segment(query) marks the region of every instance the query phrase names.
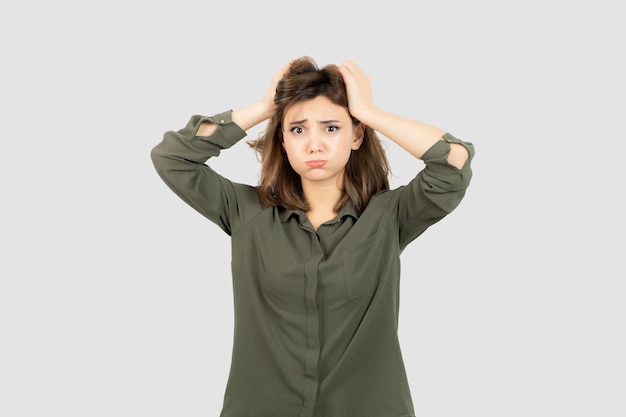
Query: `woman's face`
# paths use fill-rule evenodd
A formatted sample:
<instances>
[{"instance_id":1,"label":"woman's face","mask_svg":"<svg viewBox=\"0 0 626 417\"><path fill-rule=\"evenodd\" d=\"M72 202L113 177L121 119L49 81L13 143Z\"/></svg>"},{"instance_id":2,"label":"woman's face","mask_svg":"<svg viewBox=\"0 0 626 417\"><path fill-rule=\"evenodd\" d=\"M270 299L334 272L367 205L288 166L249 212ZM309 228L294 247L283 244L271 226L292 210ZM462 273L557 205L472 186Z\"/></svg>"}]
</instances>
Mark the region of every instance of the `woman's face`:
<instances>
[{"instance_id":1,"label":"woman's face","mask_svg":"<svg viewBox=\"0 0 626 417\"><path fill-rule=\"evenodd\" d=\"M285 113L282 125L283 131L283 145L286 152L291 166L300 175L302 182L330 183L341 184L340 180L352 150L356 150L360 147L363 137L363 128L361 124L353 126L351 118L347 110L343 107L335 104L324 96L319 96L313 99L292 104Z\"/></svg>"}]
</instances>

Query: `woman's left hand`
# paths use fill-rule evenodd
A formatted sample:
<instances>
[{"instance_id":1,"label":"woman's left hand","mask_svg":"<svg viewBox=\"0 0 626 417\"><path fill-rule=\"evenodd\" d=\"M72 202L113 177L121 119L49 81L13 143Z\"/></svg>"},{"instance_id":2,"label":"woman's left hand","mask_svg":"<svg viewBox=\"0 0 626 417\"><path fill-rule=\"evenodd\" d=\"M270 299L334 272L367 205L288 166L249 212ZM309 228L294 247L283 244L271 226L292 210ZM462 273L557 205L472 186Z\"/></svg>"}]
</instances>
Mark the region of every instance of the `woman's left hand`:
<instances>
[{"instance_id":1,"label":"woman's left hand","mask_svg":"<svg viewBox=\"0 0 626 417\"><path fill-rule=\"evenodd\" d=\"M374 108L373 99L373 93L369 76L358 66L352 61L346 60L338 68L343 78L346 87L348 99L349 111L353 116L360 120L366 113L370 109Z\"/></svg>"}]
</instances>

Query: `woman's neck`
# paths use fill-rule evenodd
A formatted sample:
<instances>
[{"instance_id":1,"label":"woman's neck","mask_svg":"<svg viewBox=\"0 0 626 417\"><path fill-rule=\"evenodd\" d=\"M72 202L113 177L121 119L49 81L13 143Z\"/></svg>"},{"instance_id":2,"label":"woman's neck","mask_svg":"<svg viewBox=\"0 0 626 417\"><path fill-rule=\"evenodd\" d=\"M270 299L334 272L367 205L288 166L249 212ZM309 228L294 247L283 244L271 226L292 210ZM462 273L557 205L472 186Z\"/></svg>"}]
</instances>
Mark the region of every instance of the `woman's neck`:
<instances>
[{"instance_id":1,"label":"woman's neck","mask_svg":"<svg viewBox=\"0 0 626 417\"><path fill-rule=\"evenodd\" d=\"M334 181L328 184L318 183L302 183L304 197L309 205L309 209L305 212L316 230L319 225L334 218L337 214L335 208L342 196L343 192Z\"/></svg>"}]
</instances>

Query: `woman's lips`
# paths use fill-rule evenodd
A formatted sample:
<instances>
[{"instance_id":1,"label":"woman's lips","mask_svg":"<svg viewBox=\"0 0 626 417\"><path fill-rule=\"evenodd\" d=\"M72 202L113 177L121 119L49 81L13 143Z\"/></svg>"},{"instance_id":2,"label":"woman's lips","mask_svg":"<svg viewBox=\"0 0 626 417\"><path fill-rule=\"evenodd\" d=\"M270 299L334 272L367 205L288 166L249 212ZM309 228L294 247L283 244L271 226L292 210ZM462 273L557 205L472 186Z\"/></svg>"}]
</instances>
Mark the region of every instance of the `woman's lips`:
<instances>
[{"instance_id":1,"label":"woman's lips","mask_svg":"<svg viewBox=\"0 0 626 417\"><path fill-rule=\"evenodd\" d=\"M306 165L313 168L319 168L325 165L327 161L323 160L312 160L306 162Z\"/></svg>"}]
</instances>

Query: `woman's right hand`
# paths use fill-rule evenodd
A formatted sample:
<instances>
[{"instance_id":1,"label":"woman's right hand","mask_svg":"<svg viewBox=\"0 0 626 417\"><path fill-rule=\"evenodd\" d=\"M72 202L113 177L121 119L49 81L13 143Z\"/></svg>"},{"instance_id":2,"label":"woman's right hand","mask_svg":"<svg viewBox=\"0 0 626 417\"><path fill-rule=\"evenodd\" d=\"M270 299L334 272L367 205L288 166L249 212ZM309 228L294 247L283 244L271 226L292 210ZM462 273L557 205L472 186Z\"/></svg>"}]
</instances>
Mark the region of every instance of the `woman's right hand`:
<instances>
[{"instance_id":1,"label":"woman's right hand","mask_svg":"<svg viewBox=\"0 0 626 417\"><path fill-rule=\"evenodd\" d=\"M277 85L279 81L283 78L284 74L288 71L291 65L292 61L285 65L276 72L275 72L273 76L270 84L266 93L264 97L261 101L268 106L273 110L275 109L275 105L274 100L276 92Z\"/></svg>"},{"instance_id":2,"label":"woman's right hand","mask_svg":"<svg viewBox=\"0 0 626 417\"><path fill-rule=\"evenodd\" d=\"M272 79L265 95L261 100L252 105L239 109L233 111L232 116L232 120L244 130L246 130L264 121L269 119L274 115L276 108L274 101L277 85L289 68L291 64L291 61L273 74Z\"/></svg>"}]
</instances>

